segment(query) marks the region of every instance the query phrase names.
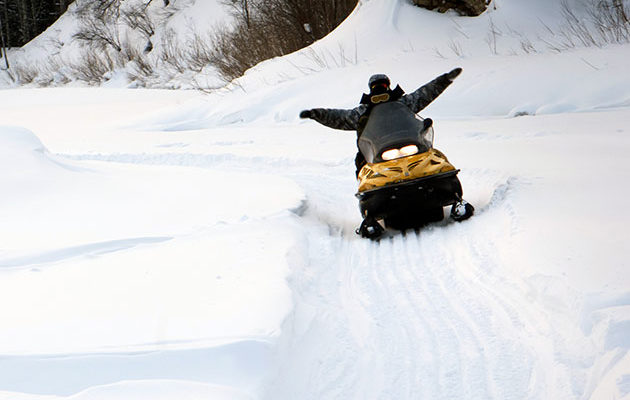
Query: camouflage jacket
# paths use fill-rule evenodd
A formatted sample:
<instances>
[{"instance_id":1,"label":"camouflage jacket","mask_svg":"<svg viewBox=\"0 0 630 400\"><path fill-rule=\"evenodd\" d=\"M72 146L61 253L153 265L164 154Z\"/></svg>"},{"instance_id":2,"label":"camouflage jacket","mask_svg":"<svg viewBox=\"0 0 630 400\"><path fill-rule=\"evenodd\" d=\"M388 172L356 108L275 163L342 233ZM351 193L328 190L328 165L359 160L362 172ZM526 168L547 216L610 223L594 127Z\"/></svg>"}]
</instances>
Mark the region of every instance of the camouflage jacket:
<instances>
[{"instance_id":1,"label":"camouflage jacket","mask_svg":"<svg viewBox=\"0 0 630 400\"><path fill-rule=\"evenodd\" d=\"M362 117L366 115L371 105L367 104L362 104L352 109L334 109L316 108L311 110L310 118L324 125L334 129L347 130L356 130L360 135L360 125L363 125ZM417 113L426 107L442 93L452 82L447 73L439 76L430 82L422 86L410 94L405 94L395 101L399 101L406 105L412 112ZM399 88L397 87L394 92Z\"/></svg>"}]
</instances>

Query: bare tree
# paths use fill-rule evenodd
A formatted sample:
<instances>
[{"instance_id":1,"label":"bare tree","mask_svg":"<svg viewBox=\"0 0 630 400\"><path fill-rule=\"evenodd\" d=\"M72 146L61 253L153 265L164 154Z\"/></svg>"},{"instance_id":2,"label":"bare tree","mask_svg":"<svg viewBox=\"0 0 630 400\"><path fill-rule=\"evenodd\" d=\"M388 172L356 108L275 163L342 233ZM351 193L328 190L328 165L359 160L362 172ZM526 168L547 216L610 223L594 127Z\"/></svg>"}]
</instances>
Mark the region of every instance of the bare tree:
<instances>
[{"instance_id":1,"label":"bare tree","mask_svg":"<svg viewBox=\"0 0 630 400\"><path fill-rule=\"evenodd\" d=\"M148 38L155 34L154 23L148 15L146 9L148 4L144 6L139 6L133 7L123 12L123 22L132 29L139 31Z\"/></svg>"},{"instance_id":2,"label":"bare tree","mask_svg":"<svg viewBox=\"0 0 630 400\"><path fill-rule=\"evenodd\" d=\"M3 32L6 46L11 47L18 47L23 45L32 39L47 28L60 16L66 11L68 4L68 0L0 0L0 14L3 20Z\"/></svg>"},{"instance_id":3,"label":"bare tree","mask_svg":"<svg viewBox=\"0 0 630 400\"><path fill-rule=\"evenodd\" d=\"M97 1L83 0L82 2L78 2L76 12L80 22L80 28L74 37L92 47L103 49L110 47L119 52L122 50L122 45L120 35L118 22L120 17L121 0L101 0Z\"/></svg>"},{"instance_id":4,"label":"bare tree","mask_svg":"<svg viewBox=\"0 0 630 400\"><path fill-rule=\"evenodd\" d=\"M253 0L222 0L222 4L226 5L232 9L232 13L240 20L245 22L247 28L250 28L251 24L250 11L250 5Z\"/></svg>"},{"instance_id":5,"label":"bare tree","mask_svg":"<svg viewBox=\"0 0 630 400\"><path fill-rule=\"evenodd\" d=\"M0 55L3 56L5 63L6 69L8 70L10 66L9 65L6 47L6 44L4 35L4 31L2 21L2 15L0 15Z\"/></svg>"}]
</instances>

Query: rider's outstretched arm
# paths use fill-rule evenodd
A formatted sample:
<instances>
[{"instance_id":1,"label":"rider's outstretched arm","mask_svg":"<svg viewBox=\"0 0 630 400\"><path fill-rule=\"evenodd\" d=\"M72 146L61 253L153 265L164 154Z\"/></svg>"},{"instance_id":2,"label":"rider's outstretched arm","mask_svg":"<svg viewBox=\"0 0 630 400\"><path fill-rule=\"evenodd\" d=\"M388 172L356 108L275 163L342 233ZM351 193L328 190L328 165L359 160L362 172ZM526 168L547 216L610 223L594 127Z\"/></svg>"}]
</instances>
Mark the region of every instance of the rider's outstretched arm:
<instances>
[{"instance_id":1,"label":"rider's outstretched arm","mask_svg":"<svg viewBox=\"0 0 630 400\"><path fill-rule=\"evenodd\" d=\"M442 93L453 81L461 72L462 68L456 68L449 72L441 75L436 78L435 79L419 88L415 91L402 97L401 101L405 104L415 113L417 113L426 107Z\"/></svg>"},{"instance_id":2,"label":"rider's outstretched arm","mask_svg":"<svg viewBox=\"0 0 630 400\"><path fill-rule=\"evenodd\" d=\"M361 105L353 109L333 109L317 108L303 111L299 114L301 118L310 118L330 128L344 130L357 130L359 118L365 110L365 105Z\"/></svg>"}]
</instances>

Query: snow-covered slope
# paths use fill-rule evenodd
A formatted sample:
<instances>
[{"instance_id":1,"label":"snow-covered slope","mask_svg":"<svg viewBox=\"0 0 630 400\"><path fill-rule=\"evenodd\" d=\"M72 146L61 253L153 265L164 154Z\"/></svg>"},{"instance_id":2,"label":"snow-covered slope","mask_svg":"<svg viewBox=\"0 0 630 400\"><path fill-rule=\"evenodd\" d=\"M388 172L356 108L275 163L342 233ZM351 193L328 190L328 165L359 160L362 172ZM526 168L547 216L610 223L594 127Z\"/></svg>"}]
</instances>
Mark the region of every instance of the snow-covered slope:
<instances>
[{"instance_id":1,"label":"snow-covered slope","mask_svg":"<svg viewBox=\"0 0 630 400\"><path fill-rule=\"evenodd\" d=\"M232 19L229 8L219 0L172 0L167 3L155 1L128 0L120 3L118 23L107 21L104 26L102 20L91 23L77 11L79 6L91 3L87 1L73 2L62 16L44 32L19 49L10 49L9 58L12 76L25 86L86 86L85 78L79 79L83 74L77 70L98 69L96 61L85 63L88 55L95 59L109 52L109 61L115 65L113 71L107 71L101 80L106 86L127 87L143 86L169 88L217 87L224 83L210 66L200 70L190 67L185 59L189 50L201 41L201 45L212 49L210 35L220 26L230 25ZM122 47L120 54L110 45L98 46L97 40L78 40L76 34L84 27L90 27L92 36L106 37L108 43L114 43ZM133 27L119 15L133 9L141 11L140 25L150 27L151 34L144 33L142 28ZM137 64L129 60L140 56L153 71L140 82L137 78ZM16 85L5 71L0 71L0 87L11 87ZM129 48L139 56L123 57L121 62L115 60ZM152 51L145 52L150 41ZM90 51L89 43L96 46Z\"/></svg>"},{"instance_id":2,"label":"snow-covered slope","mask_svg":"<svg viewBox=\"0 0 630 400\"><path fill-rule=\"evenodd\" d=\"M308 49L258 65L232 86L209 95L195 92L103 88L15 89L0 91L0 244L0 399L40 400L81 399L454 399L630 399L630 282L626 246L628 216L624 208L630 169L625 161L630 150L630 78L624 72L629 59L628 45L576 49L556 54L534 40L547 29L561 26L560 1L494 1L487 15L473 19L419 10L403 0L364 0L338 30ZM353 232L360 222L354 191L354 133L332 130L296 116L301 108L355 106L371 73L384 72L409 91L458 65L465 71L423 114L435 120L436 144L460 170L465 196L478 209L474 218L459 224L448 220L374 243L361 239ZM505 32L505 24L533 38L539 53L510 52L520 46L518 35L502 34L495 55L486 41L490 21ZM448 46L460 42L461 58Z\"/></svg>"}]
</instances>

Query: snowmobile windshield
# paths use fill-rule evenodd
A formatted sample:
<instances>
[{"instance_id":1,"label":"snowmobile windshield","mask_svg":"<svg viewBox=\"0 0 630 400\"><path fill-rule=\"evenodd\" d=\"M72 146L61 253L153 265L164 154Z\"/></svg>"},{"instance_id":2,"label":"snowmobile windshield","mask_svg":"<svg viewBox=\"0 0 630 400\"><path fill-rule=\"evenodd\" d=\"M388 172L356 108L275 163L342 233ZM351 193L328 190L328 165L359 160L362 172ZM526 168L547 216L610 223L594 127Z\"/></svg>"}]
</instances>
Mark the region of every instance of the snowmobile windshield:
<instances>
[{"instance_id":1,"label":"snowmobile windshield","mask_svg":"<svg viewBox=\"0 0 630 400\"><path fill-rule=\"evenodd\" d=\"M394 150L407 148L411 145L417 146L417 153L427 152L433 146L433 128L418 117L406 106L399 102L395 101L375 106L371 111L365 127L358 141L359 148L368 163L384 162L383 154L387 154L389 150Z\"/></svg>"}]
</instances>

